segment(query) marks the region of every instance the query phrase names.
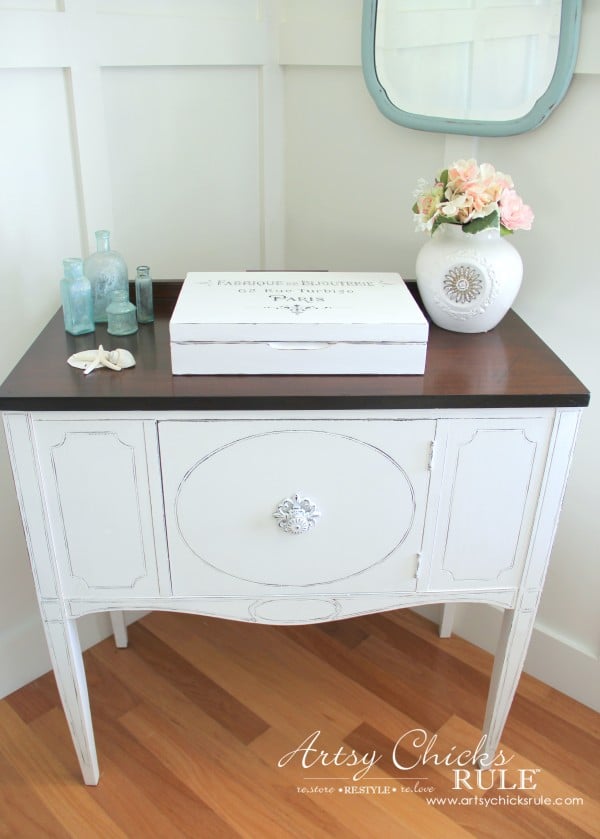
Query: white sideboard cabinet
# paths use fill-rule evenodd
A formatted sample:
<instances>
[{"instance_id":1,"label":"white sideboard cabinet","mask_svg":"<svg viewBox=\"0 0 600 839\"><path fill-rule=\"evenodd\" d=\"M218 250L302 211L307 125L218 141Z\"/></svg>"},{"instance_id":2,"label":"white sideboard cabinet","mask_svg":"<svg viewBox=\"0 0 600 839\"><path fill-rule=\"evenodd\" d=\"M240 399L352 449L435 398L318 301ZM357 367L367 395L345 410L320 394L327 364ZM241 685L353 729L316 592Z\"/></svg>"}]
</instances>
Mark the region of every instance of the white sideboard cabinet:
<instances>
[{"instance_id":1,"label":"white sideboard cabinet","mask_svg":"<svg viewBox=\"0 0 600 839\"><path fill-rule=\"evenodd\" d=\"M119 373L101 369L87 378L64 363L73 350L114 342L99 325L96 334L75 339L64 332L57 314L3 385L0 396L16 488L53 667L86 784L98 783L99 773L76 619L87 613L110 611L118 646L127 645L123 610L181 611L264 624L309 624L427 603L489 602L506 610L483 726L489 756L496 750L520 676L546 572L582 408L589 402L589 392L513 312L491 334L471 336L431 329L425 376L171 377L169 365L168 320L176 287L166 284L157 299L157 322L118 342L136 355L137 367Z\"/></svg>"}]
</instances>

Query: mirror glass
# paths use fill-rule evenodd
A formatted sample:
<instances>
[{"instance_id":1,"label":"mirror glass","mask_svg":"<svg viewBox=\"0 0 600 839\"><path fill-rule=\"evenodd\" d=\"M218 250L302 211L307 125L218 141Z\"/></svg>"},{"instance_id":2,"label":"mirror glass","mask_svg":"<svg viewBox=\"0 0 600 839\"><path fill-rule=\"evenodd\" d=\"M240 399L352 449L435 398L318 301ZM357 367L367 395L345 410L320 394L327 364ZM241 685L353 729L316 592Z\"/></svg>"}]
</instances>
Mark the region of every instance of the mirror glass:
<instances>
[{"instance_id":1,"label":"mirror glass","mask_svg":"<svg viewBox=\"0 0 600 839\"><path fill-rule=\"evenodd\" d=\"M467 134L512 134L531 129L544 120L564 95L571 78L577 53L581 0L406 0L366 0L363 23L363 66L368 87L385 116L410 127Z\"/></svg>"}]
</instances>

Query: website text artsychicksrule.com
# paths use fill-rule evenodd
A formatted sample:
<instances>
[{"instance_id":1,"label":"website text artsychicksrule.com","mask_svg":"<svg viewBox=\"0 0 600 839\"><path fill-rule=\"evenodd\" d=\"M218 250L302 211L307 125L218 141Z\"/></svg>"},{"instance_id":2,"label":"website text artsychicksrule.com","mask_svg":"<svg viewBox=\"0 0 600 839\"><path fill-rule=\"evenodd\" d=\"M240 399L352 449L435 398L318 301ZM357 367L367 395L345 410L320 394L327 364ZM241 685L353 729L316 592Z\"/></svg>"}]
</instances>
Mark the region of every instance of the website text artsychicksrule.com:
<instances>
[{"instance_id":1,"label":"website text artsychicksrule.com","mask_svg":"<svg viewBox=\"0 0 600 839\"><path fill-rule=\"evenodd\" d=\"M456 796L435 796L425 795L424 799L430 806L474 806L482 808L499 807L558 807L562 806L571 807L584 806L584 797L578 796L550 796L542 795L528 796L521 793L516 794ZM372 795L385 796L417 791L414 785L408 786L401 783L391 783L389 784L348 784L341 786L326 786L316 785L295 787L298 793L311 795L340 794L351 796L368 796Z\"/></svg>"},{"instance_id":2,"label":"website text artsychicksrule.com","mask_svg":"<svg viewBox=\"0 0 600 839\"><path fill-rule=\"evenodd\" d=\"M433 806L444 806L444 805L489 807L502 806L534 806L581 806L585 803L583 797L573 797L527 796L519 794L515 795L479 796L465 796L461 797L449 796L425 797L426 802Z\"/></svg>"}]
</instances>

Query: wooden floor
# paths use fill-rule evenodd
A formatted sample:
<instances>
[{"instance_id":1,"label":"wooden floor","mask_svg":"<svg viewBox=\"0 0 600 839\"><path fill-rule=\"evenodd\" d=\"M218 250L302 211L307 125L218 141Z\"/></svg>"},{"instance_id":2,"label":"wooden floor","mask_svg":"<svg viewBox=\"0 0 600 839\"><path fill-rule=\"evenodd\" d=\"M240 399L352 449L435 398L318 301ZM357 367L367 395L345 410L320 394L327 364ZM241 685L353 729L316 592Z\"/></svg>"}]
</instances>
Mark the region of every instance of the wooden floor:
<instances>
[{"instance_id":1,"label":"wooden floor","mask_svg":"<svg viewBox=\"0 0 600 839\"><path fill-rule=\"evenodd\" d=\"M154 613L130 628L130 648L117 651L109 638L85 654L101 773L98 787L84 787L51 673L0 701L0 837L103 837L181 837L370 838L537 837L568 839L600 836L600 716L530 677L524 676L503 737L502 749L509 762L504 775L483 773L479 787L473 771L462 775L474 789L453 789L457 758L464 762L478 744L492 657L458 638L438 640L435 625L406 610L330 624L286 628L258 626L185 615ZM363 762L351 767L353 759L379 757L370 770ZM322 751L328 755L314 765L308 765ZM536 789L500 789L502 784Z\"/></svg>"}]
</instances>

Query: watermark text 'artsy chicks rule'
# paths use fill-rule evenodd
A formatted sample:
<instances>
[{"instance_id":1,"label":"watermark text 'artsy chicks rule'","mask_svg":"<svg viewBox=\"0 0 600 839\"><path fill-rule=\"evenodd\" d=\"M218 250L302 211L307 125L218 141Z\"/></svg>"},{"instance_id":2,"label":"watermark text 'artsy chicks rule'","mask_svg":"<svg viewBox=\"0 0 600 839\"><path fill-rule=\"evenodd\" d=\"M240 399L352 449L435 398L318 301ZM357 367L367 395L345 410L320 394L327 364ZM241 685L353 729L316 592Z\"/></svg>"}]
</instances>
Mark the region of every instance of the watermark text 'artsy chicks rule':
<instances>
[{"instance_id":1,"label":"watermark text 'artsy chicks rule'","mask_svg":"<svg viewBox=\"0 0 600 839\"><path fill-rule=\"evenodd\" d=\"M424 729L416 728L404 733L396 740L390 757L395 768L400 771L411 772L420 768L445 766L453 771L453 789L482 790L488 789L533 791L537 788L534 778L538 770L530 768L512 770L510 780L507 775L507 768L513 757L507 757L501 749L493 756L485 752L486 736L482 736L474 748L460 750L455 745L443 752L437 748L438 734L428 734ZM342 745L334 751L324 749L320 747L321 731L316 729L299 744L280 758L277 764L279 768L298 764L304 770L326 769L330 771L339 768L352 771L351 780L355 782L367 780L369 774L385 756L375 750L360 753L353 749L347 749ZM407 759L407 749L411 756ZM335 774L330 780L336 780Z\"/></svg>"}]
</instances>

